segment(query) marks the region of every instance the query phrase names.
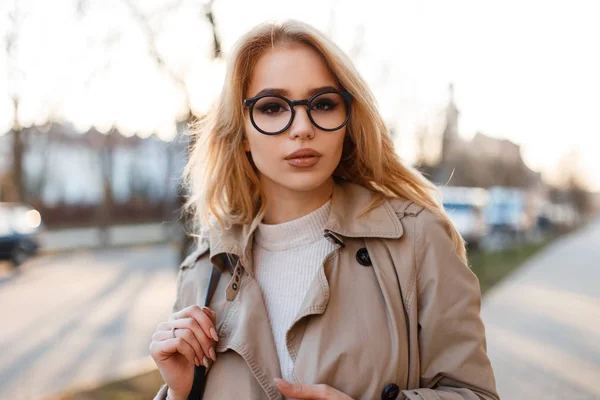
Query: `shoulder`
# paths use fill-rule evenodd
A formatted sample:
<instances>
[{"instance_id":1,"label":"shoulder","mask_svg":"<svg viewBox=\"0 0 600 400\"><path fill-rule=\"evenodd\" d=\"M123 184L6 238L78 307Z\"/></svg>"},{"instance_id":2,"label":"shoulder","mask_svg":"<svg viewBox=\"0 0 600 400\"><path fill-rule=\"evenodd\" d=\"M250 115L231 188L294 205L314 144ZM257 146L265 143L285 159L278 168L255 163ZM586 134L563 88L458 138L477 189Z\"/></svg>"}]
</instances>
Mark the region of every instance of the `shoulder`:
<instances>
[{"instance_id":1,"label":"shoulder","mask_svg":"<svg viewBox=\"0 0 600 400\"><path fill-rule=\"evenodd\" d=\"M388 201L398 217L398 218L402 219L406 216L412 217L416 217L425 210L425 207L420 205L416 203L412 200L407 199L403 197L398 197L396 198L388 198L387 201Z\"/></svg>"},{"instance_id":2,"label":"shoulder","mask_svg":"<svg viewBox=\"0 0 600 400\"><path fill-rule=\"evenodd\" d=\"M435 243L444 247L444 244L451 243L451 238L447 221L439 215L422 205L418 204L414 201L403 198L390 198L389 202L403 226L404 236L410 236L414 238L413 242L417 251L421 250L430 244Z\"/></svg>"},{"instance_id":3,"label":"shoulder","mask_svg":"<svg viewBox=\"0 0 600 400\"><path fill-rule=\"evenodd\" d=\"M411 238L407 241L411 244L416 269L421 278L429 276L446 276L450 274L454 276L463 276L468 275L468 279L472 279L472 273L466 262L459 253L451 231L453 229L450 220L436 212L410 201L399 202L395 209L404 229L404 236Z\"/></svg>"},{"instance_id":4,"label":"shoulder","mask_svg":"<svg viewBox=\"0 0 600 400\"><path fill-rule=\"evenodd\" d=\"M405 198L389 198L388 201L399 219L403 224L405 230L414 230L416 234L422 236L424 231L432 230L436 230L436 227L443 226L445 221L438 215L424 206Z\"/></svg>"},{"instance_id":5,"label":"shoulder","mask_svg":"<svg viewBox=\"0 0 600 400\"><path fill-rule=\"evenodd\" d=\"M198 262L209 253L209 246L208 241L203 239L199 241L194 250L184 260L179 267L180 270L184 270L194 268Z\"/></svg>"},{"instance_id":6,"label":"shoulder","mask_svg":"<svg viewBox=\"0 0 600 400\"><path fill-rule=\"evenodd\" d=\"M197 304L199 300L199 293L204 293L206 289L207 283L212 269L212 265L210 261L210 255L209 246L206 241L201 240L196 246L193 252L180 264L176 284L177 294L174 309L181 309L193 304Z\"/></svg>"}]
</instances>

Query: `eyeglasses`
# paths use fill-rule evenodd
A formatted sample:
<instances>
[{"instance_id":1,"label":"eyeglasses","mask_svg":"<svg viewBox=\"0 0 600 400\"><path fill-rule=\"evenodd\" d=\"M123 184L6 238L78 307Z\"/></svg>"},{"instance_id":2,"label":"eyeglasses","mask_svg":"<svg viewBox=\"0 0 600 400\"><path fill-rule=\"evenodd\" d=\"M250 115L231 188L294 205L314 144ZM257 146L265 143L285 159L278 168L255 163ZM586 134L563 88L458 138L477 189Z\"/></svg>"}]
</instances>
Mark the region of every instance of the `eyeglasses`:
<instances>
[{"instance_id":1,"label":"eyeglasses","mask_svg":"<svg viewBox=\"0 0 600 400\"><path fill-rule=\"evenodd\" d=\"M264 94L243 100L243 106L249 108L251 124L260 132L267 135L277 135L282 133L290 127L295 117L295 106L302 105L306 106L308 116L312 124L323 131L335 131L341 129L350 119L351 111L352 95L347 91L328 90L316 94L307 100L290 100L282 96L274 94Z\"/></svg>"}]
</instances>

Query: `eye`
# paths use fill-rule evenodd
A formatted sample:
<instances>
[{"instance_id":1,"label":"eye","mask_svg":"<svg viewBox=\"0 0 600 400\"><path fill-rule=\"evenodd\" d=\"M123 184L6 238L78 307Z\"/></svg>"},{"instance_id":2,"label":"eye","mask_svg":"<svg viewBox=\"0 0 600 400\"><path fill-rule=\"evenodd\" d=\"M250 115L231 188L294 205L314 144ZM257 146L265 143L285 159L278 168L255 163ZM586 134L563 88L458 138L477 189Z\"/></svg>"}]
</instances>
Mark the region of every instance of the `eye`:
<instances>
[{"instance_id":1,"label":"eye","mask_svg":"<svg viewBox=\"0 0 600 400\"><path fill-rule=\"evenodd\" d=\"M334 110L337 106L337 104L333 101L329 99L318 99L317 101L313 102L312 106L312 110L319 111L329 111Z\"/></svg>"},{"instance_id":2,"label":"eye","mask_svg":"<svg viewBox=\"0 0 600 400\"><path fill-rule=\"evenodd\" d=\"M268 97L260 99L257 103L255 107L261 114L266 115L275 115L283 113L288 111L289 106L286 102L278 98Z\"/></svg>"},{"instance_id":3,"label":"eye","mask_svg":"<svg viewBox=\"0 0 600 400\"><path fill-rule=\"evenodd\" d=\"M259 107L259 111L264 114L273 114L277 113L281 111L282 107L280 104L276 104L272 103L273 104L269 104Z\"/></svg>"}]
</instances>

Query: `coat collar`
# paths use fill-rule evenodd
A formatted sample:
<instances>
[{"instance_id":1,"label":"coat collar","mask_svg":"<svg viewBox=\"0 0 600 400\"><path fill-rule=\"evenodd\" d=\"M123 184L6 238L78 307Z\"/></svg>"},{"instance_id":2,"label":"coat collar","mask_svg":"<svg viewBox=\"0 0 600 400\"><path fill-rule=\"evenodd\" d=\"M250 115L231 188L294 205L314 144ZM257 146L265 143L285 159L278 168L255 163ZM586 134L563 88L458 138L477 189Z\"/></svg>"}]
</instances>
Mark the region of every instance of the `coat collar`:
<instances>
[{"instance_id":1,"label":"coat collar","mask_svg":"<svg viewBox=\"0 0 600 400\"><path fill-rule=\"evenodd\" d=\"M324 234L332 232L343 237L354 238L360 237L383 238L392 239L401 237L403 233L402 225L395 210L390 201L386 199L369 212L366 216L359 218L361 213L373 200L374 192L360 185L346 181L336 179L333 190L331 210L330 215L324 227ZM210 258L213 263L222 268L224 267L223 256L227 254L233 255L241 259L243 264L247 266L252 264L250 259L252 238L254 231L249 224L228 226L223 230L216 223L207 236L210 250Z\"/></svg>"},{"instance_id":2,"label":"coat collar","mask_svg":"<svg viewBox=\"0 0 600 400\"><path fill-rule=\"evenodd\" d=\"M354 238L358 237L399 238L403 233L403 229L395 210L387 199L380 203L365 216L360 218L361 212L370 204L374 197L374 192L360 185L345 181L341 181L335 184L332 199L331 213L325 225L325 230L334 232L341 236Z\"/></svg>"}]
</instances>

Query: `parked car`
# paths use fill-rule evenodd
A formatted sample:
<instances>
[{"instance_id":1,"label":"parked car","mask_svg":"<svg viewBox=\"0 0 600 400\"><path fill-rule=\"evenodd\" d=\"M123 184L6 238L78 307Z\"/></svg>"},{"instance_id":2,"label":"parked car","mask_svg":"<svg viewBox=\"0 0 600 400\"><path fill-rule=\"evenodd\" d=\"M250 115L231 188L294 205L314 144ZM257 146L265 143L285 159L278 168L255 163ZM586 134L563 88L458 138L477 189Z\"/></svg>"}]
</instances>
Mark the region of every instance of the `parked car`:
<instances>
[{"instance_id":1,"label":"parked car","mask_svg":"<svg viewBox=\"0 0 600 400\"><path fill-rule=\"evenodd\" d=\"M485 218L491 229L495 233L501 232L515 238L521 236L534 226L535 220L528 215L527 198L527 194L525 190L517 188L493 187L488 190L490 196L489 201L484 211Z\"/></svg>"},{"instance_id":2,"label":"parked car","mask_svg":"<svg viewBox=\"0 0 600 400\"><path fill-rule=\"evenodd\" d=\"M472 204L464 203L444 203L444 207L454 225L463 238L467 242L469 249L474 249L479 248L482 240L487 234L489 229L483 217L481 209Z\"/></svg>"},{"instance_id":3,"label":"parked car","mask_svg":"<svg viewBox=\"0 0 600 400\"><path fill-rule=\"evenodd\" d=\"M459 187L451 187L445 186L440 188L444 208L456 228L468 245L469 249L474 249L478 248L489 230L483 214L483 209L487 200L487 192L481 188Z\"/></svg>"},{"instance_id":4,"label":"parked car","mask_svg":"<svg viewBox=\"0 0 600 400\"><path fill-rule=\"evenodd\" d=\"M39 248L39 241L38 236L42 226L42 219L40 213L36 210L28 205L20 203L0 203L0 260L11 260L14 266L19 266L28 258L35 254Z\"/></svg>"}]
</instances>

